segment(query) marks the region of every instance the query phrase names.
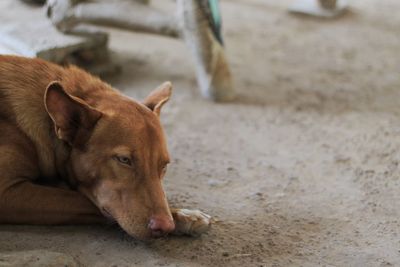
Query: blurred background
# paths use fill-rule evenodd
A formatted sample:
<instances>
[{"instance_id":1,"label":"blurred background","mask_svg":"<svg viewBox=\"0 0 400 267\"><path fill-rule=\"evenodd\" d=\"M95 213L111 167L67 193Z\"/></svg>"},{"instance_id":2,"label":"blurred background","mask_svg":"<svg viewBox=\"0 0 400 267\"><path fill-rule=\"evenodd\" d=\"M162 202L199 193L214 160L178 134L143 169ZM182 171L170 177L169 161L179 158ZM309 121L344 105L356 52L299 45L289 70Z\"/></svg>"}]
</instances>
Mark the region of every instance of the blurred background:
<instances>
[{"instance_id":1,"label":"blurred background","mask_svg":"<svg viewBox=\"0 0 400 267\"><path fill-rule=\"evenodd\" d=\"M223 46L213 34L204 46L190 47L196 39L171 37L171 33L149 34L142 28L136 32L107 27L93 29L89 38L86 29L83 34L65 37L46 16L46 7L15 0L1 0L0 5L0 50L4 53L23 54L80 64L131 97L142 100L154 87L169 79L174 85L173 97L164 110L161 118L166 130L172 161L165 183L169 200L179 207L200 209L218 219L211 231L199 238L171 237L149 243L141 243L112 228L97 226L50 227L0 226L0 260L17 263L24 257L43 264L56 258L75 266L400 266L400 209L399 179L400 89L400 2L396 0L354 0L331 16L312 16L293 10L300 1L292 0L221 0ZM177 4L174 0L150 1L149 6L167 14L176 14ZM224 65L213 64L211 74L225 70L217 80L207 74L209 61L221 57ZM197 56L208 49L219 52L208 59ZM220 89L235 91L228 99L219 98ZM215 26L198 24L210 32ZM78 53L74 49L83 43L84 50ZM207 80L202 90L202 78Z\"/></svg>"}]
</instances>

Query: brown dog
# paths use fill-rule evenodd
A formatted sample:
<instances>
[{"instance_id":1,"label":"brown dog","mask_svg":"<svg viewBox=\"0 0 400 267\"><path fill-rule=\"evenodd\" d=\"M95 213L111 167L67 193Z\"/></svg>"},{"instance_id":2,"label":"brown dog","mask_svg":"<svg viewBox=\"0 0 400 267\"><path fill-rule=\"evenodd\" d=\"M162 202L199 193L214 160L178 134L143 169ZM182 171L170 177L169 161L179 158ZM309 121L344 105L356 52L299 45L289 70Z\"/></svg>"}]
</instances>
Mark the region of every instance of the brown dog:
<instances>
[{"instance_id":1,"label":"brown dog","mask_svg":"<svg viewBox=\"0 0 400 267\"><path fill-rule=\"evenodd\" d=\"M121 94L102 81L75 67L64 68L41 60L10 56L0 56L0 223L37 224L66 224L99 223L105 221L104 215L113 219L129 234L141 239L173 232L178 233L200 233L209 228L210 221L208 216L198 211L182 210L170 210L162 186L162 181L169 159L165 138L159 119L160 110L171 96L171 84L167 81L148 96L142 104L135 101ZM64 181L70 186L71 190L47 186Z\"/></svg>"}]
</instances>

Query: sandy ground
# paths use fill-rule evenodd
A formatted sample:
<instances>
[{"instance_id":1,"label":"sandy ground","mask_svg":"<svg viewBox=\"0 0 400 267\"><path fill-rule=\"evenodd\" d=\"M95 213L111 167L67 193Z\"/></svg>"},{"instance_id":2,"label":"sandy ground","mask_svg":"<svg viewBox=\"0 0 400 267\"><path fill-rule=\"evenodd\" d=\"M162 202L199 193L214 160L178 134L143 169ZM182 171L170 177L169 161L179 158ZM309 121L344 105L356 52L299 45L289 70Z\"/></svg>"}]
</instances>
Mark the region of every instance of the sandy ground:
<instances>
[{"instance_id":1,"label":"sandy ground","mask_svg":"<svg viewBox=\"0 0 400 267\"><path fill-rule=\"evenodd\" d=\"M48 227L0 226L0 266L6 266L6 253L29 250L36 262L47 251L64 253L84 266L396 266L400 266L400 182L399 178L400 146L400 30L399 1L351 0L352 12L337 20L325 21L289 15L285 11L292 1L252 0L226 0L223 4L227 50L234 74L238 100L229 104L216 104L205 101L199 95L190 56L182 43L174 40L122 32L112 32L111 45L124 68L123 73L110 79L111 83L132 97L142 98L154 87L165 80L171 80L175 86L174 96L162 115L173 160L166 179L167 192L174 205L187 208L198 208L214 216L219 220L209 233L199 238L170 237L147 243L136 241L114 228L95 226Z\"/></svg>"}]
</instances>

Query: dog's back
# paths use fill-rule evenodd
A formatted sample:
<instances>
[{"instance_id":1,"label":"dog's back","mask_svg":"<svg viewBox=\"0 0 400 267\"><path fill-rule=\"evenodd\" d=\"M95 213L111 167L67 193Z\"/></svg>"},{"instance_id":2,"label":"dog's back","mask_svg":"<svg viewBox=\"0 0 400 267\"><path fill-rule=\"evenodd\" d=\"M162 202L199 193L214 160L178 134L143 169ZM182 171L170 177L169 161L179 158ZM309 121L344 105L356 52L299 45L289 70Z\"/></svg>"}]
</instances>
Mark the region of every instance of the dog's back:
<instances>
[{"instance_id":1,"label":"dog's back","mask_svg":"<svg viewBox=\"0 0 400 267\"><path fill-rule=\"evenodd\" d=\"M33 113L35 117L44 112L43 95L46 88L50 81L59 79L61 75L62 69L57 66L38 59L30 59L13 56L4 56L0 55L0 117L9 121L11 120L16 123L16 122L21 120L17 114L19 114L25 117Z\"/></svg>"},{"instance_id":2,"label":"dog's back","mask_svg":"<svg viewBox=\"0 0 400 267\"><path fill-rule=\"evenodd\" d=\"M22 121L16 117L23 114L24 117L37 116L41 115L48 118L43 101L45 91L50 82L55 81L59 81L63 86L67 92L83 99L89 97L93 105L100 95L95 91L101 91L102 95L118 95L118 93L99 79L88 74L80 69L73 66L64 68L40 59L32 59L21 57L0 55L0 117L8 120L13 119L13 122L19 123Z\"/></svg>"},{"instance_id":3,"label":"dog's back","mask_svg":"<svg viewBox=\"0 0 400 267\"><path fill-rule=\"evenodd\" d=\"M56 164L54 156L53 138L55 138L52 123L45 109L44 100L45 91L50 82L55 81L60 81L63 85L66 91L76 96L83 98L90 98L92 103L96 102L96 95L110 95L103 92L109 90L111 94L118 94L106 84L98 79L75 67L70 67L64 68L54 64L38 59L31 59L15 56L6 56L0 55L0 119L9 122L19 128L33 143L36 148L36 152L41 173L45 177L51 177L56 175ZM96 91L102 91L102 94L97 94Z\"/></svg>"},{"instance_id":4,"label":"dog's back","mask_svg":"<svg viewBox=\"0 0 400 267\"><path fill-rule=\"evenodd\" d=\"M43 100L46 87L50 81L59 79L62 72L62 68L38 59L29 59L13 56L0 56L0 118L9 122L20 129L23 133L27 135L36 148L36 152L38 159L41 171L44 176L53 176L55 173L54 161L49 134L50 132L50 122L45 110Z\"/></svg>"}]
</instances>

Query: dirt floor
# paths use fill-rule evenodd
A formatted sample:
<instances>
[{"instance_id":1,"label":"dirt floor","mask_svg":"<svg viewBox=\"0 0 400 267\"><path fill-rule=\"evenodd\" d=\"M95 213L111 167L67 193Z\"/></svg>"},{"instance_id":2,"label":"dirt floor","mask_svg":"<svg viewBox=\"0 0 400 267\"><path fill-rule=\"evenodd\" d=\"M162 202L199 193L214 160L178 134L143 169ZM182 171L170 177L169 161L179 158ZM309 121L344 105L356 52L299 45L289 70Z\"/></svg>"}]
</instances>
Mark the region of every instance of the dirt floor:
<instances>
[{"instance_id":1,"label":"dirt floor","mask_svg":"<svg viewBox=\"0 0 400 267\"><path fill-rule=\"evenodd\" d=\"M136 241L114 228L95 226L48 227L0 226L0 266L6 266L11 252L26 251L37 264L48 251L64 253L57 256L66 257L85 266L363 266L400 266L400 153L400 28L400 1L351 0L351 12L334 21L317 20L288 14L286 9L294 1L250 0L222 0L227 51L234 75L238 99L231 104L215 104L202 99L197 89L191 58L183 43L164 38L112 31L111 46L123 67L123 73L108 80L129 95L140 99L162 81L171 80L175 87L174 96L162 115L173 160L166 179L166 187L171 202L180 207L200 209L219 219L210 232L199 238L169 237L147 243Z\"/></svg>"}]
</instances>

